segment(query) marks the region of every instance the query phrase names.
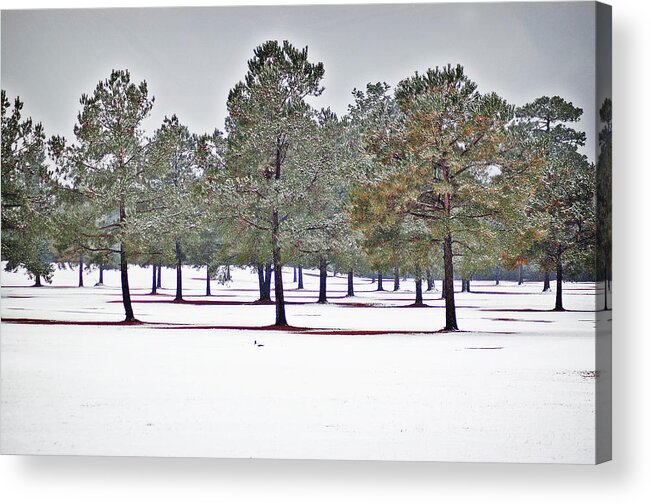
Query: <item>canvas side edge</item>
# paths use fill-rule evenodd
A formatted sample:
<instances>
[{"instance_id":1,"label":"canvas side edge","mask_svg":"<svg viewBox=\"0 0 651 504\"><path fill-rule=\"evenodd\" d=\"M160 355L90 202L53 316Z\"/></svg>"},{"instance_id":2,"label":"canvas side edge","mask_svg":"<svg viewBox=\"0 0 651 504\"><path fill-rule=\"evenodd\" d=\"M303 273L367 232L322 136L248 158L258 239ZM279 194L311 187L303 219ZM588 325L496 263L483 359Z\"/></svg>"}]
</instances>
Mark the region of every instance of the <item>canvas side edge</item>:
<instances>
[{"instance_id":1,"label":"canvas side edge","mask_svg":"<svg viewBox=\"0 0 651 504\"><path fill-rule=\"evenodd\" d=\"M612 268L604 268L604 264L612 266L612 246L610 240L603 232L597 232L596 254L595 261L598 269L597 276L597 293L595 297L595 368L598 372L595 382L595 464L612 460L612 292L609 288L612 283ZM595 105L596 109L594 134L597 139L604 125L599 112L605 100L612 98L612 9L610 5L595 2ZM610 183L604 184L604 180L612 180L610 163L598 162L601 154L600 142L596 142L595 159L597 163L596 178L597 196L596 203L598 210L597 214L603 222L597 222L600 229L612 229L612 219L610 211L612 199Z\"/></svg>"}]
</instances>

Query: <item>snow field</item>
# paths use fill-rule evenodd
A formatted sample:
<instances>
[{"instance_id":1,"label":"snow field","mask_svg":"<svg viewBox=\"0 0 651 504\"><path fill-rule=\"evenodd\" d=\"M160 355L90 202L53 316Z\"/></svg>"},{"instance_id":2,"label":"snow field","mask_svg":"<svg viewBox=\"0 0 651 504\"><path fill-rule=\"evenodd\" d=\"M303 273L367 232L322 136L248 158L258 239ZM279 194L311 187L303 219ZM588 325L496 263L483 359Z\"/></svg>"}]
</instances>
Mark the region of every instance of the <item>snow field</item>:
<instances>
[{"instance_id":1,"label":"snow field","mask_svg":"<svg viewBox=\"0 0 651 504\"><path fill-rule=\"evenodd\" d=\"M572 311L561 313L542 311L553 307L554 293L541 294L541 283L514 283L472 282L473 293L456 293L460 333L432 333L444 325L444 309L438 293L424 293L429 308L408 308L414 299L414 281L402 280L400 292L375 292L369 279L356 279L356 298L346 298L346 276L328 277L329 305L317 305L318 279L316 271L305 271L305 291L296 291L290 267L283 272L289 303L287 310L288 322L297 327L347 330L339 334L253 330L274 323L274 305L231 304L257 300L257 274L234 267L231 285L212 284L213 297L205 298L205 272L184 268L184 296L187 301L229 302L212 305L138 301L171 301L174 294L174 272L164 269L162 295L150 296L151 269L129 268L136 317L146 324L136 326L17 324L11 318L69 321L119 321L123 319L118 271L105 272L105 286L77 288L77 270L57 270L52 287L27 288L31 283L23 274L2 272L2 292L0 450L4 453L358 459L593 463L594 459L594 284L565 284L565 306ZM84 274L86 286L97 282L97 273ZM357 330L384 331L380 334L353 334ZM210 329L195 326L229 326L233 329Z\"/></svg>"}]
</instances>

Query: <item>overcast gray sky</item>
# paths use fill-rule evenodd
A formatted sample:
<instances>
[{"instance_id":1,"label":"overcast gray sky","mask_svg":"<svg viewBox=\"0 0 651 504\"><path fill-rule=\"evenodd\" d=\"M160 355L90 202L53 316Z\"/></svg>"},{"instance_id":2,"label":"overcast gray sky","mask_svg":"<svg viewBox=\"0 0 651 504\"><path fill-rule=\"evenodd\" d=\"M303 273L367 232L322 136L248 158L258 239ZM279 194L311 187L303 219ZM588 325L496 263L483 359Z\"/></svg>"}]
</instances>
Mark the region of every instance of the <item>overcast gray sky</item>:
<instances>
[{"instance_id":1,"label":"overcast gray sky","mask_svg":"<svg viewBox=\"0 0 651 504\"><path fill-rule=\"evenodd\" d=\"M482 92L494 91L518 106L541 95L560 95L583 108L585 117L578 127L588 132L587 153L592 160L596 139L591 131L595 118L594 77L595 18L593 2L516 3L247 7L2 11L1 26L1 85L12 97L18 94L25 103L25 112L44 124L47 133L71 137L82 93L91 93L98 82L107 77L112 69L130 69L133 80L146 80L156 101L146 128L152 132L166 115L177 114L194 132L201 133L223 128L228 90L246 74L246 62L252 55L253 48L268 39L288 40L297 46L309 46L309 59L325 63L324 94L312 103L317 106L329 106L340 115L346 112L353 88L363 88L367 82L384 81L393 86L402 78L431 67L461 63Z\"/></svg>"}]
</instances>

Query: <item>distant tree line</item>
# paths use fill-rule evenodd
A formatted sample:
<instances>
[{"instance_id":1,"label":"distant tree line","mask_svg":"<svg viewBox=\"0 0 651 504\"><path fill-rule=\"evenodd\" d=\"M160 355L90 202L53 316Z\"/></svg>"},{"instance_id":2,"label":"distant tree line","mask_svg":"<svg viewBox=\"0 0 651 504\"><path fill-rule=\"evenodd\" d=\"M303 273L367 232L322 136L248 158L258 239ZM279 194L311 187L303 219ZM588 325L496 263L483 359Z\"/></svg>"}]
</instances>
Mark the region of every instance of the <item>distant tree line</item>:
<instances>
[{"instance_id":1,"label":"distant tree line","mask_svg":"<svg viewBox=\"0 0 651 504\"><path fill-rule=\"evenodd\" d=\"M414 278L417 304L423 304L422 291L435 289L438 278L446 308L445 330L457 330L454 278L462 279L462 289L470 291L472 278L502 278L507 270L524 282L524 271L543 279L547 291L553 276L556 284L555 310L563 310L562 284L565 278L610 279L610 197L595 197L610 194L611 106L608 99L601 109L600 155L596 166L578 151L585 144L585 134L572 128L583 111L561 97L542 97L517 108L494 93L482 93L460 66L437 67L401 80L393 90L384 83L368 84L364 90L354 90L347 115L339 117L329 109L314 109L307 101L323 92L324 64L309 61L307 48L299 49L286 42L268 41L255 49L245 77L229 91L225 130L195 135L173 114L148 136L142 126L155 104L146 82L134 83L128 70L116 70L82 98L72 141L58 136L47 138L42 125L22 116L22 103L17 97L12 104L2 90L2 255L10 271L22 266L39 286L51 280L54 261L79 267L79 286L83 285L82 269L97 266L101 285L105 269L119 269L126 321L136 321L130 297L128 264L138 264L152 268L152 294L161 286L161 266L176 268L176 301L183 302L182 265L205 269L207 296L212 278L227 282L231 265L251 267L259 276L260 302L276 303L275 325L287 325L282 274L282 266L292 266L300 289L303 267L320 269L319 302L326 302L328 271L348 274L348 295L354 296L353 275L371 275L378 289L399 288L401 278Z\"/></svg>"}]
</instances>

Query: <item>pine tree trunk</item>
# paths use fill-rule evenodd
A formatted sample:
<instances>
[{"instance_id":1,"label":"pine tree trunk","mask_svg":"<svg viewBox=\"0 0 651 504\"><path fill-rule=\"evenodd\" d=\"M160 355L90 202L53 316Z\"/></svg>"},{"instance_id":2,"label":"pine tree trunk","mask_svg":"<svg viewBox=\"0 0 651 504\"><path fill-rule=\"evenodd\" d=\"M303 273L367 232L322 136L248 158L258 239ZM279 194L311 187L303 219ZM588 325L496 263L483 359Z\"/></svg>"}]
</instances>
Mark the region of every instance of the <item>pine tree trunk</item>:
<instances>
[{"instance_id":1,"label":"pine tree trunk","mask_svg":"<svg viewBox=\"0 0 651 504\"><path fill-rule=\"evenodd\" d=\"M259 286L259 301L263 301L265 296L265 284L264 267L261 263L257 265L257 270Z\"/></svg>"},{"instance_id":2,"label":"pine tree trunk","mask_svg":"<svg viewBox=\"0 0 651 504\"><path fill-rule=\"evenodd\" d=\"M427 286L427 290L428 292L433 290L434 288L434 281L432 275L431 269L427 269L426 272Z\"/></svg>"},{"instance_id":3,"label":"pine tree trunk","mask_svg":"<svg viewBox=\"0 0 651 504\"><path fill-rule=\"evenodd\" d=\"M461 292L466 292L467 290L467 283L466 279L462 277L461 284Z\"/></svg>"},{"instance_id":4,"label":"pine tree trunk","mask_svg":"<svg viewBox=\"0 0 651 504\"><path fill-rule=\"evenodd\" d=\"M469 277L466 281L466 292L470 293L471 292L471 288L470 284L471 280Z\"/></svg>"},{"instance_id":5,"label":"pine tree trunk","mask_svg":"<svg viewBox=\"0 0 651 504\"><path fill-rule=\"evenodd\" d=\"M152 288L151 293L152 295L157 294L157 267L155 263L152 263Z\"/></svg>"},{"instance_id":6,"label":"pine tree trunk","mask_svg":"<svg viewBox=\"0 0 651 504\"><path fill-rule=\"evenodd\" d=\"M80 254L79 261L79 272L78 277L79 275L78 282L78 287L84 287L83 274L83 266L84 266L83 262L83 258Z\"/></svg>"},{"instance_id":7,"label":"pine tree trunk","mask_svg":"<svg viewBox=\"0 0 651 504\"><path fill-rule=\"evenodd\" d=\"M295 267L293 267L293 282L296 283L297 281L297 268Z\"/></svg>"},{"instance_id":8,"label":"pine tree trunk","mask_svg":"<svg viewBox=\"0 0 651 504\"><path fill-rule=\"evenodd\" d=\"M136 320L134 314L131 301L128 274L128 265L126 248L124 242L120 242L120 253L119 251L120 261L121 289L122 292L123 304L125 311L125 322L132 322ZM123 201L120 201L119 212L119 222L122 227L126 221L126 209Z\"/></svg>"},{"instance_id":9,"label":"pine tree trunk","mask_svg":"<svg viewBox=\"0 0 651 504\"><path fill-rule=\"evenodd\" d=\"M416 289L416 294L415 305L423 305L422 281L422 277L421 279L420 277L415 279Z\"/></svg>"},{"instance_id":10,"label":"pine tree trunk","mask_svg":"<svg viewBox=\"0 0 651 504\"><path fill-rule=\"evenodd\" d=\"M226 279L227 281L231 281L232 279L230 265L227 265L226 268Z\"/></svg>"},{"instance_id":11,"label":"pine tree trunk","mask_svg":"<svg viewBox=\"0 0 651 504\"><path fill-rule=\"evenodd\" d=\"M301 265L299 265L298 270L298 285L297 289L302 290L300 289L304 289L303 278L303 270Z\"/></svg>"},{"instance_id":12,"label":"pine tree trunk","mask_svg":"<svg viewBox=\"0 0 651 504\"><path fill-rule=\"evenodd\" d=\"M266 263L265 266L264 289L264 300L269 301L271 300L271 282L272 274L273 270L272 263Z\"/></svg>"},{"instance_id":13,"label":"pine tree trunk","mask_svg":"<svg viewBox=\"0 0 651 504\"><path fill-rule=\"evenodd\" d=\"M275 292L276 318L275 325L280 326L288 326L286 317L282 273L282 266L280 245L278 241L279 227L279 221L278 210L274 209L272 213L272 250L275 286Z\"/></svg>"},{"instance_id":14,"label":"pine tree trunk","mask_svg":"<svg viewBox=\"0 0 651 504\"><path fill-rule=\"evenodd\" d=\"M133 311L130 295L128 272L128 267L127 256L124 243L120 243L120 262L121 286L124 310L125 310L125 322L132 322L136 320Z\"/></svg>"},{"instance_id":15,"label":"pine tree trunk","mask_svg":"<svg viewBox=\"0 0 651 504\"><path fill-rule=\"evenodd\" d=\"M559 244L556 260L556 301L554 311L564 311L562 299L562 286L563 272L561 256L561 249Z\"/></svg>"},{"instance_id":16,"label":"pine tree trunk","mask_svg":"<svg viewBox=\"0 0 651 504\"><path fill-rule=\"evenodd\" d=\"M443 245L444 267L444 281L446 318L445 331L457 331L458 327L456 317L456 313L454 291L454 268L453 264L452 235L450 229L447 225L452 215L452 206L451 195L448 191L443 194L443 204L446 221L446 232ZM446 161L445 153L439 163L443 173L443 178L447 185L451 183L449 171L449 167Z\"/></svg>"},{"instance_id":17,"label":"pine tree trunk","mask_svg":"<svg viewBox=\"0 0 651 504\"><path fill-rule=\"evenodd\" d=\"M258 278L259 285L259 289L260 297L262 297L264 288L264 268L262 264L258 263L256 266Z\"/></svg>"},{"instance_id":18,"label":"pine tree trunk","mask_svg":"<svg viewBox=\"0 0 651 504\"><path fill-rule=\"evenodd\" d=\"M182 301L182 269L181 250L180 243L177 241L175 245L176 251L176 293L174 301L178 302Z\"/></svg>"},{"instance_id":19,"label":"pine tree trunk","mask_svg":"<svg viewBox=\"0 0 651 504\"><path fill-rule=\"evenodd\" d=\"M327 262L325 258L321 257L319 265L320 276L319 293L319 297L317 302L321 304L327 303L327 293L326 289L327 279Z\"/></svg>"},{"instance_id":20,"label":"pine tree trunk","mask_svg":"<svg viewBox=\"0 0 651 504\"><path fill-rule=\"evenodd\" d=\"M383 284L383 277L381 272L378 272L377 279L378 284L377 287L377 291L384 291Z\"/></svg>"},{"instance_id":21,"label":"pine tree trunk","mask_svg":"<svg viewBox=\"0 0 651 504\"><path fill-rule=\"evenodd\" d=\"M398 291L400 287L400 276L399 267L395 267L394 270L394 282L393 291Z\"/></svg>"},{"instance_id":22,"label":"pine tree trunk","mask_svg":"<svg viewBox=\"0 0 651 504\"><path fill-rule=\"evenodd\" d=\"M159 264L157 270L157 288L161 288L162 286L162 266L163 265Z\"/></svg>"},{"instance_id":23,"label":"pine tree trunk","mask_svg":"<svg viewBox=\"0 0 651 504\"><path fill-rule=\"evenodd\" d=\"M271 301L270 291L271 265L268 263L258 265L258 278L259 282L260 296L259 301Z\"/></svg>"},{"instance_id":24,"label":"pine tree trunk","mask_svg":"<svg viewBox=\"0 0 651 504\"><path fill-rule=\"evenodd\" d=\"M524 283L523 272L523 265L520 265L519 268L519 272L518 285L522 285Z\"/></svg>"},{"instance_id":25,"label":"pine tree trunk","mask_svg":"<svg viewBox=\"0 0 651 504\"><path fill-rule=\"evenodd\" d=\"M104 284L104 280L103 276L104 272L104 268L103 264L100 264L99 267L99 278L98 285L102 286Z\"/></svg>"},{"instance_id":26,"label":"pine tree trunk","mask_svg":"<svg viewBox=\"0 0 651 504\"><path fill-rule=\"evenodd\" d=\"M544 277L543 292L547 292L551 291L550 280L550 276L549 272L546 268L544 271Z\"/></svg>"},{"instance_id":27,"label":"pine tree trunk","mask_svg":"<svg viewBox=\"0 0 651 504\"><path fill-rule=\"evenodd\" d=\"M500 284L499 273L499 269L496 265L495 270L495 284L496 286Z\"/></svg>"},{"instance_id":28,"label":"pine tree trunk","mask_svg":"<svg viewBox=\"0 0 651 504\"><path fill-rule=\"evenodd\" d=\"M454 278L452 244L452 238L451 233L448 232L444 241L444 270L445 274L444 279L445 296L446 318L446 324L444 330L449 331L457 331L458 327L456 317L454 290Z\"/></svg>"},{"instance_id":29,"label":"pine tree trunk","mask_svg":"<svg viewBox=\"0 0 651 504\"><path fill-rule=\"evenodd\" d=\"M347 297L353 297L355 296L354 291L354 272L352 269L348 271L348 276L347 281L348 279Z\"/></svg>"},{"instance_id":30,"label":"pine tree trunk","mask_svg":"<svg viewBox=\"0 0 651 504\"><path fill-rule=\"evenodd\" d=\"M210 267L207 263L206 268L206 296L211 296L211 284L210 279L211 281L210 274Z\"/></svg>"},{"instance_id":31,"label":"pine tree trunk","mask_svg":"<svg viewBox=\"0 0 651 504\"><path fill-rule=\"evenodd\" d=\"M41 275L39 274L35 274L35 282L34 287L42 287L41 279Z\"/></svg>"}]
</instances>

